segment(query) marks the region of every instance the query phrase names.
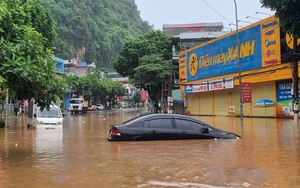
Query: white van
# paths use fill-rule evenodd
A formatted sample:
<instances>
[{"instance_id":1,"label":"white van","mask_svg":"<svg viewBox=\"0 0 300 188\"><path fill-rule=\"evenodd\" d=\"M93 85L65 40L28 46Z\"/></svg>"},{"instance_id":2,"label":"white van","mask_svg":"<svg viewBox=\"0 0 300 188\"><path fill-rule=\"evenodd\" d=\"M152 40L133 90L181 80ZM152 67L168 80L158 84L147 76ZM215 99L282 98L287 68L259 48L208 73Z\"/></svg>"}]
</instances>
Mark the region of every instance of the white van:
<instances>
[{"instance_id":1,"label":"white van","mask_svg":"<svg viewBox=\"0 0 300 188\"><path fill-rule=\"evenodd\" d=\"M39 107L31 101L30 102L28 106L27 121L27 127L30 128L34 128L53 129L62 128L63 122L63 115L60 108L59 107L55 105L51 105L49 111L46 108L42 111L40 107Z\"/></svg>"}]
</instances>

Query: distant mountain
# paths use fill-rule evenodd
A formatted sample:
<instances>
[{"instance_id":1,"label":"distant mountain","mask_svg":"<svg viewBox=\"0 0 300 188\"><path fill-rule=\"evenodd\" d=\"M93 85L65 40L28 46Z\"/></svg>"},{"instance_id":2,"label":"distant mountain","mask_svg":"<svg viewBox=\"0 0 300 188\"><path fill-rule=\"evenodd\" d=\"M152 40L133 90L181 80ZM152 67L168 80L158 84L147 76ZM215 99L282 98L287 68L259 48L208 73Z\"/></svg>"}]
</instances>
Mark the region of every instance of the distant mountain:
<instances>
[{"instance_id":1,"label":"distant mountain","mask_svg":"<svg viewBox=\"0 0 300 188\"><path fill-rule=\"evenodd\" d=\"M78 61L85 61L89 63L95 62L97 69L108 68L108 69L112 68L114 59L126 40L134 38L150 30L151 28L148 23L142 20L134 0L42 0L45 7L50 9L56 22L56 28L57 34L54 46L62 52L56 55L64 59L75 59Z\"/></svg>"}]
</instances>

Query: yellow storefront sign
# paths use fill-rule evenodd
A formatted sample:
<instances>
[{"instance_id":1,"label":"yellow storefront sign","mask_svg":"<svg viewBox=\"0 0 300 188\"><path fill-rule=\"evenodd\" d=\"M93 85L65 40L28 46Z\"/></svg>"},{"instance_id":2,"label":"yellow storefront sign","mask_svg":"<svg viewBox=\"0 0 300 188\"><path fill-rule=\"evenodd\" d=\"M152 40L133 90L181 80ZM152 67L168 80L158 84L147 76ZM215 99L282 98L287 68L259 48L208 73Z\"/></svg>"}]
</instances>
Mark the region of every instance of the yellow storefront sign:
<instances>
[{"instance_id":1,"label":"yellow storefront sign","mask_svg":"<svg viewBox=\"0 0 300 188\"><path fill-rule=\"evenodd\" d=\"M279 19L274 17L270 17L270 18L264 20L261 25L261 30L262 50L262 66L264 67L281 63L280 46L280 32Z\"/></svg>"}]
</instances>

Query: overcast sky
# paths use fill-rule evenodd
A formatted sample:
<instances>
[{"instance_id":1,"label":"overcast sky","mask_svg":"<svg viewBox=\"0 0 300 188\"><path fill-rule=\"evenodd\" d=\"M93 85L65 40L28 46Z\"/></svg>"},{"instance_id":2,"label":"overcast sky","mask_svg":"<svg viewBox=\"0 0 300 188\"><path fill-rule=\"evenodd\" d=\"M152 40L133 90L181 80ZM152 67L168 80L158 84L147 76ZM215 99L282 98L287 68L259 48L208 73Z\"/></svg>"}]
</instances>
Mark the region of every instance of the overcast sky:
<instances>
[{"instance_id":1,"label":"overcast sky","mask_svg":"<svg viewBox=\"0 0 300 188\"><path fill-rule=\"evenodd\" d=\"M144 21L148 21L150 25L154 25L154 28L162 30L163 24L179 24L196 23L219 22L223 22L224 30L235 29L235 25L231 25L236 23L235 14L235 7L234 0L135 0L137 5L140 12L141 17ZM265 14L275 14L267 8L261 8L260 0L236 0L237 4L238 20L241 20L238 25L243 26L249 25L250 24L245 22L254 22L258 21L257 17L258 18L262 19L270 16ZM245 17L249 16L249 18Z\"/></svg>"}]
</instances>

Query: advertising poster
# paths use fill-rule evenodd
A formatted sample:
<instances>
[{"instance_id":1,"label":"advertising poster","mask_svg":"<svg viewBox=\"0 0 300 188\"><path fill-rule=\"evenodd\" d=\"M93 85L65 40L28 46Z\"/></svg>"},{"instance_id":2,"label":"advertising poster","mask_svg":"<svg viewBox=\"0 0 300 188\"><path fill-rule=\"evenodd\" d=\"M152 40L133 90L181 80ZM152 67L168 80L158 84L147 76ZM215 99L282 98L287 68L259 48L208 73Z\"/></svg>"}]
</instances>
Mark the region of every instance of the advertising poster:
<instances>
[{"instance_id":1,"label":"advertising poster","mask_svg":"<svg viewBox=\"0 0 300 188\"><path fill-rule=\"evenodd\" d=\"M293 115L292 104L293 99L292 96L292 80L284 80L282 81L277 81L276 84L276 92L277 108L277 112L279 116L288 116ZM298 94L298 99L300 96L300 95L299 95ZM300 94L300 91L299 93Z\"/></svg>"}]
</instances>

